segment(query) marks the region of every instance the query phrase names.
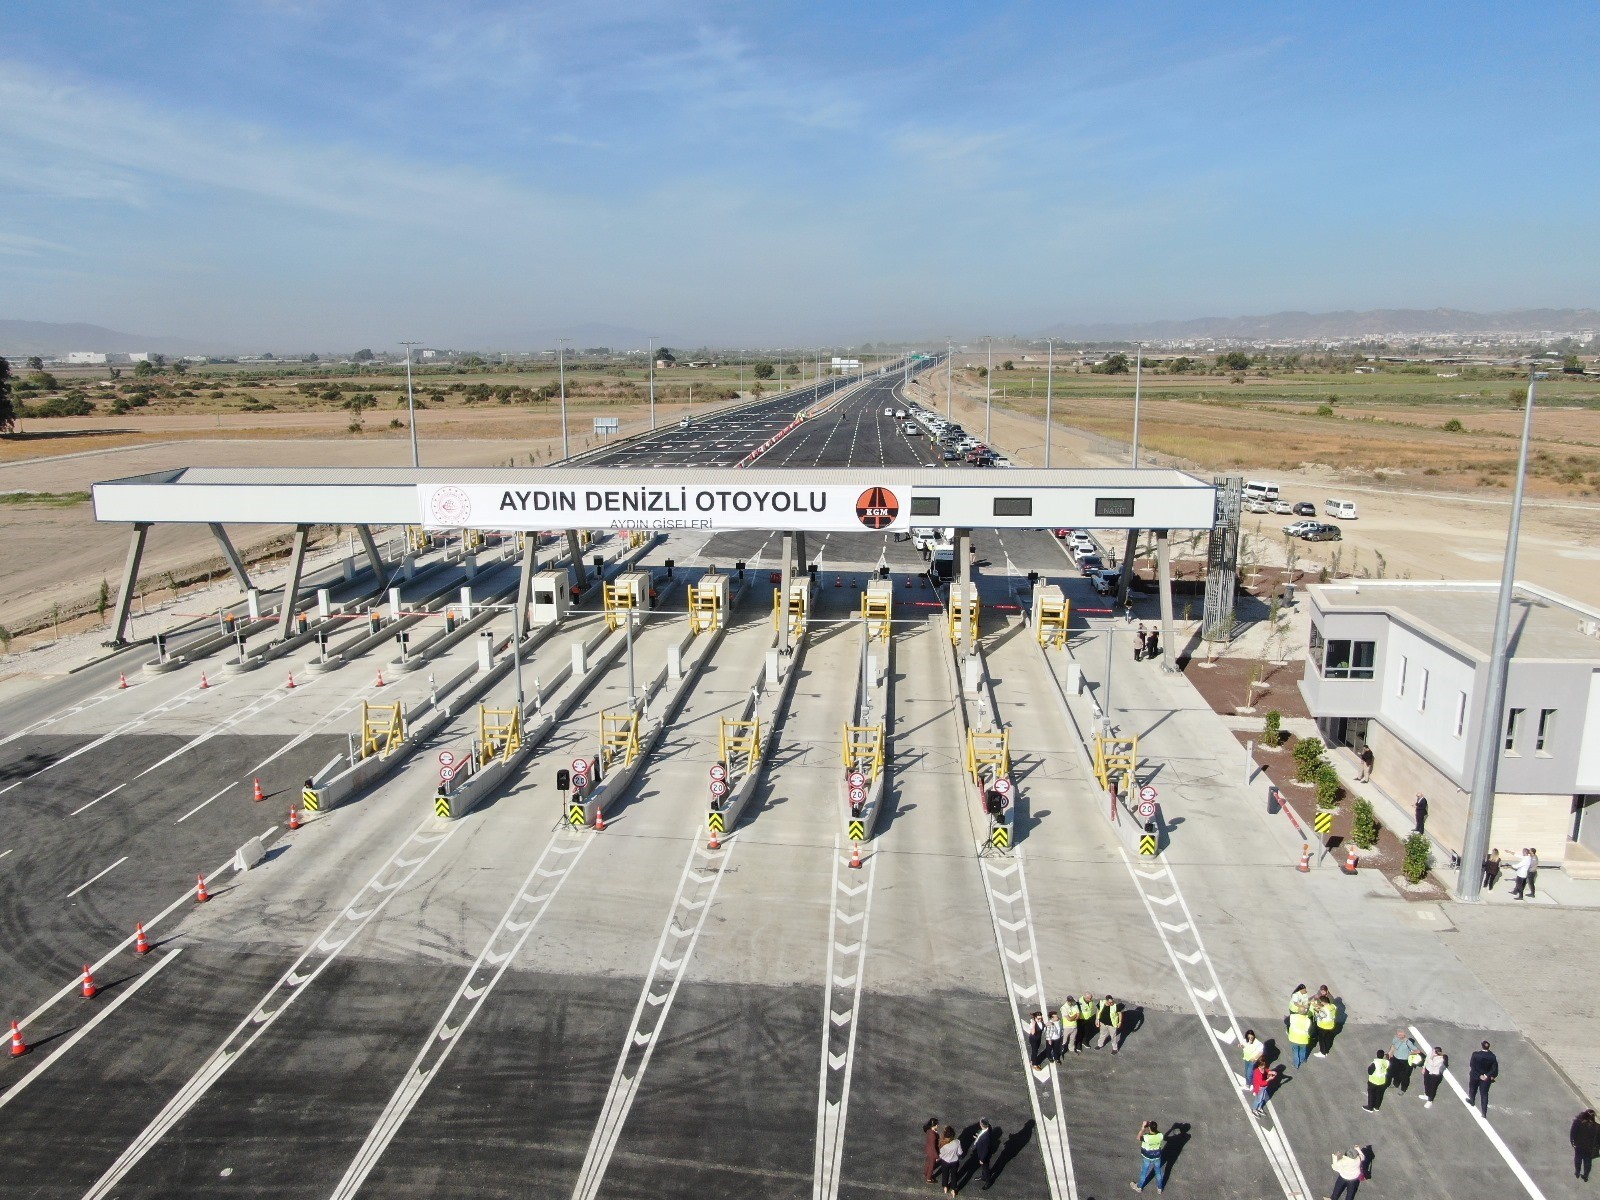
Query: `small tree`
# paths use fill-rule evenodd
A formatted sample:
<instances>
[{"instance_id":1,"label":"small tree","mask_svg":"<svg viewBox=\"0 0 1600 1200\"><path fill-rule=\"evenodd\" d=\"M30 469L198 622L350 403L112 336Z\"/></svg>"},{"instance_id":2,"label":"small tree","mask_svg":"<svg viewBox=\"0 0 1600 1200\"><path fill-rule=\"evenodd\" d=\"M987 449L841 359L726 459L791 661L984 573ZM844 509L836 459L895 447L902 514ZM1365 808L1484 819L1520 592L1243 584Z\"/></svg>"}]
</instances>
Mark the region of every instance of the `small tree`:
<instances>
[{"instance_id":1,"label":"small tree","mask_svg":"<svg viewBox=\"0 0 1600 1200\"><path fill-rule=\"evenodd\" d=\"M1414 833L1408 836L1404 844L1404 858L1402 870L1407 881L1413 884L1420 884L1428 873L1431 866L1431 844L1425 834Z\"/></svg>"},{"instance_id":2,"label":"small tree","mask_svg":"<svg viewBox=\"0 0 1600 1200\"><path fill-rule=\"evenodd\" d=\"M1315 412L1318 417L1331 417L1335 414L1332 406L1327 404L1320 404Z\"/></svg>"},{"instance_id":3,"label":"small tree","mask_svg":"<svg viewBox=\"0 0 1600 1200\"><path fill-rule=\"evenodd\" d=\"M29 356L26 361L27 368L32 371L43 371L43 359L39 356Z\"/></svg>"},{"instance_id":4,"label":"small tree","mask_svg":"<svg viewBox=\"0 0 1600 1200\"><path fill-rule=\"evenodd\" d=\"M1002 370L1015 371L1015 366L1013 360L1008 359L1003 361L1002 366Z\"/></svg>"},{"instance_id":5,"label":"small tree","mask_svg":"<svg viewBox=\"0 0 1600 1200\"><path fill-rule=\"evenodd\" d=\"M1237 617L1231 612L1224 612L1203 637L1208 649L1208 663L1214 664L1219 648L1224 647L1231 642L1237 622Z\"/></svg>"},{"instance_id":6,"label":"small tree","mask_svg":"<svg viewBox=\"0 0 1600 1200\"><path fill-rule=\"evenodd\" d=\"M759 380L765 380L773 378L775 371L774 365L769 362L762 362L754 365L753 370L754 377Z\"/></svg>"},{"instance_id":7,"label":"small tree","mask_svg":"<svg viewBox=\"0 0 1600 1200\"><path fill-rule=\"evenodd\" d=\"M107 580L103 577L100 583L96 604L97 614L103 624L110 602L110 588Z\"/></svg>"},{"instance_id":8,"label":"small tree","mask_svg":"<svg viewBox=\"0 0 1600 1200\"><path fill-rule=\"evenodd\" d=\"M1363 798L1357 798L1354 804L1351 839L1358 848L1365 850L1373 848L1377 844L1379 836L1379 827L1372 804Z\"/></svg>"},{"instance_id":9,"label":"small tree","mask_svg":"<svg viewBox=\"0 0 1600 1200\"><path fill-rule=\"evenodd\" d=\"M1319 738L1307 738L1298 741L1293 750L1293 756L1297 765L1296 780L1303 783L1310 783L1314 781L1317 768L1321 763L1324 746Z\"/></svg>"},{"instance_id":10,"label":"small tree","mask_svg":"<svg viewBox=\"0 0 1600 1200\"><path fill-rule=\"evenodd\" d=\"M1330 762L1323 760L1316 768L1314 779L1316 790L1316 801L1319 808L1333 808L1337 806L1342 795L1343 789L1337 772Z\"/></svg>"},{"instance_id":11,"label":"small tree","mask_svg":"<svg viewBox=\"0 0 1600 1200\"><path fill-rule=\"evenodd\" d=\"M1265 717L1264 727L1261 737L1262 747L1275 748L1281 745L1284 737L1281 727L1282 715L1279 710L1269 710Z\"/></svg>"},{"instance_id":12,"label":"small tree","mask_svg":"<svg viewBox=\"0 0 1600 1200\"><path fill-rule=\"evenodd\" d=\"M0 434L4 434L14 432L17 414L13 405L11 389L11 372L9 362L0 355Z\"/></svg>"}]
</instances>

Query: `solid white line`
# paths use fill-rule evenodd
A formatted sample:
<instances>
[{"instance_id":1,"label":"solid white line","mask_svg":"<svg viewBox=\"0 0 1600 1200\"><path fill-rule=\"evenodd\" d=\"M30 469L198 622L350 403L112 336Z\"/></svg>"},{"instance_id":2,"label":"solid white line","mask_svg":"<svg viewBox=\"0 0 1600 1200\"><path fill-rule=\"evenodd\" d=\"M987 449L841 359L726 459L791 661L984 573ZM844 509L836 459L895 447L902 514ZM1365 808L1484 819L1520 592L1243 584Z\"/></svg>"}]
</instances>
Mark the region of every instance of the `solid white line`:
<instances>
[{"instance_id":1,"label":"solid white line","mask_svg":"<svg viewBox=\"0 0 1600 1200\"><path fill-rule=\"evenodd\" d=\"M1451 1089L1466 1106L1471 1116L1501 1156L1528 1194L1534 1200L1545 1200L1545 1196L1510 1150L1496 1129L1483 1117L1475 1106L1469 1103L1466 1091L1451 1072L1447 1069L1444 1076ZM1427 1053L1432 1051L1432 1044L1413 1024L1409 1028L1412 1035Z\"/></svg>"},{"instance_id":2,"label":"solid white line","mask_svg":"<svg viewBox=\"0 0 1600 1200\"><path fill-rule=\"evenodd\" d=\"M13 852L14 846L13 848L9 848L2 852L0 852L0 858L3 858Z\"/></svg>"},{"instance_id":3,"label":"solid white line","mask_svg":"<svg viewBox=\"0 0 1600 1200\"><path fill-rule=\"evenodd\" d=\"M80 885L67 895L66 900L74 897L94 882L110 872L127 860L127 856L124 856L106 868Z\"/></svg>"},{"instance_id":4,"label":"solid white line","mask_svg":"<svg viewBox=\"0 0 1600 1200\"><path fill-rule=\"evenodd\" d=\"M196 813L200 811L222 795L237 785L237 783L230 783L221 790L176 820L174 824L181 824Z\"/></svg>"},{"instance_id":5,"label":"solid white line","mask_svg":"<svg viewBox=\"0 0 1600 1200\"><path fill-rule=\"evenodd\" d=\"M66 1054L70 1049L177 957L183 951L179 948L164 956L107 1004L92 1018L41 1062L0 1096L0 1108L11 1102L36 1078Z\"/></svg>"},{"instance_id":6,"label":"solid white line","mask_svg":"<svg viewBox=\"0 0 1600 1200\"><path fill-rule=\"evenodd\" d=\"M102 800L116 793L126 786L126 782L118 785L112 789L70 813L69 816L76 816L97 804Z\"/></svg>"}]
</instances>

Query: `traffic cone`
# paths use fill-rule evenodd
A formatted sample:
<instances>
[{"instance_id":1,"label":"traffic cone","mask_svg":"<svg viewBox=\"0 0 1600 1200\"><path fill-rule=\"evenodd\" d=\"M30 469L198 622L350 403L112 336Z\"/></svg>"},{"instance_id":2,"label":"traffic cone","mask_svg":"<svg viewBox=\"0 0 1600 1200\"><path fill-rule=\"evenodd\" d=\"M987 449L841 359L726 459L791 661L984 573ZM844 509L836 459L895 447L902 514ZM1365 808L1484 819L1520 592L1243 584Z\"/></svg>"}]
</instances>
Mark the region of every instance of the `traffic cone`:
<instances>
[{"instance_id":1,"label":"traffic cone","mask_svg":"<svg viewBox=\"0 0 1600 1200\"><path fill-rule=\"evenodd\" d=\"M1309 845L1303 842L1302 847L1302 854L1296 869L1302 873L1309 873L1310 869L1309 861L1310 863Z\"/></svg>"},{"instance_id":2,"label":"traffic cone","mask_svg":"<svg viewBox=\"0 0 1600 1200\"><path fill-rule=\"evenodd\" d=\"M852 855L849 864L849 868L854 869L860 869L862 865L859 843L853 843Z\"/></svg>"},{"instance_id":3,"label":"traffic cone","mask_svg":"<svg viewBox=\"0 0 1600 1200\"><path fill-rule=\"evenodd\" d=\"M375 686L381 688L385 685L381 670L378 672Z\"/></svg>"},{"instance_id":4,"label":"traffic cone","mask_svg":"<svg viewBox=\"0 0 1600 1200\"><path fill-rule=\"evenodd\" d=\"M291 831L298 830L302 823L296 806L291 806L288 819L288 829Z\"/></svg>"},{"instance_id":5,"label":"traffic cone","mask_svg":"<svg viewBox=\"0 0 1600 1200\"><path fill-rule=\"evenodd\" d=\"M197 884L195 892L195 897L196 903L206 903L211 898L206 887L206 882L202 874L197 877Z\"/></svg>"},{"instance_id":6,"label":"traffic cone","mask_svg":"<svg viewBox=\"0 0 1600 1200\"><path fill-rule=\"evenodd\" d=\"M125 673L119 673L119 689L126 690L129 686L126 678Z\"/></svg>"},{"instance_id":7,"label":"traffic cone","mask_svg":"<svg viewBox=\"0 0 1600 1200\"><path fill-rule=\"evenodd\" d=\"M606 825L602 809L597 808L595 816L595 822L594 827L597 832L605 830Z\"/></svg>"},{"instance_id":8,"label":"traffic cone","mask_svg":"<svg viewBox=\"0 0 1600 1200\"><path fill-rule=\"evenodd\" d=\"M715 829L711 829L710 836L708 843L707 848L711 850L721 850L718 834Z\"/></svg>"},{"instance_id":9,"label":"traffic cone","mask_svg":"<svg viewBox=\"0 0 1600 1200\"><path fill-rule=\"evenodd\" d=\"M98 989L93 979L90 966L85 964L83 970L81 985L81 993L83 998L92 999L97 995Z\"/></svg>"},{"instance_id":10,"label":"traffic cone","mask_svg":"<svg viewBox=\"0 0 1600 1200\"><path fill-rule=\"evenodd\" d=\"M143 955L150 953L151 947L144 930L142 922L136 923L136 941L134 949L136 954Z\"/></svg>"},{"instance_id":11,"label":"traffic cone","mask_svg":"<svg viewBox=\"0 0 1600 1200\"><path fill-rule=\"evenodd\" d=\"M1353 843L1349 850L1345 866L1345 871L1350 874L1354 874L1358 868L1358 858L1357 849Z\"/></svg>"},{"instance_id":12,"label":"traffic cone","mask_svg":"<svg viewBox=\"0 0 1600 1200\"><path fill-rule=\"evenodd\" d=\"M294 680L292 672L289 672L286 688L289 689L293 689L297 686Z\"/></svg>"},{"instance_id":13,"label":"traffic cone","mask_svg":"<svg viewBox=\"0 0 1600 1200\"><path fill-rule=\"evenodd\" d=\"M265 796L258 776L253 778L253 802L260 802L264 800Z\"/></svg>"},{"instance_id":14,"label":"traffic cone","mask_svg":"<svg viewBox=\"0 0 1600 1200\"><path fill-rule=\"evenodd\" d=\"M11 1026L11 1042L10 1053L13 1058L21 1057L27 1053L29 1048L22 1038L19 1023L13 1019Z\"/></svg>"},{"instance_id":15,"label":"traffic cone","mask_svg":"<svg viewBox=\"0 0 1600 1200\"><path fill-rule=\"evenodd\" d=\"M209 689L209 684L205 672L202 672L202 676L200 686L201 690Z\"/></svg>"}]
</instances>

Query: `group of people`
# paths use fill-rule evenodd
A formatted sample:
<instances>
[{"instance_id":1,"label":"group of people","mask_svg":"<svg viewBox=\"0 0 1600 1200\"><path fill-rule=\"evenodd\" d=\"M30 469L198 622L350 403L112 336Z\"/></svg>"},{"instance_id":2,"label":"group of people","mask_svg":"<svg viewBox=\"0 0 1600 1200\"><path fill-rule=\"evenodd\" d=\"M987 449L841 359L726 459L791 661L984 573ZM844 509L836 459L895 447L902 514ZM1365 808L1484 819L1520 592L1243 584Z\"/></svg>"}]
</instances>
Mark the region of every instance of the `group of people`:
<instances>
[{"instance_id":1,"label":"group of people","mask_svg":"<svg viewBox=\"0 0 1600 1200\"><path fill-rule=\"evenodd\" d=\"M1510 868L1514 881L1512 895L1517 900L1536 898L1536 880L1539 864L1536 848L1522 848L1520 855L1513 860L1503 856L1498 848L1492 849L1484 861L1482 883L1485 890L1492 890L1505 869Z\"/></svg>"},{"instance_id":2,"label":"group of people","mask_svg":"<svg viewBox=\"0 0 1600 1200\"><path fill-rule=\"evenodd\" d=\"M1146 623L1141 622L1138 627L1134 647L1134 657L1136 662L1157 657L1160 653L1159 631L1154 627L1147 627Z\"/></svg>"},{"instance_id":3,"label":"group of people","mask_svg":"<svg viewBox=\"0 0 1600 1200\"><path fill-rule=\"evenodd\" d=\"M995 1178L998 1132L987 1119L980 1119L969 1145L963 1147L962 1138L952 1125L941 1126L937 1117L930 1117L924 1124L924 1177L927 1184L939 1183L946 1195L955 1196L964 1181L975 1174L981 1179L981 1190L988 1190Z\"/></svg>"},{"instance_id":4,"label":"group of people","mask_svg":"<svg viewBox=\"0 0 1600 1200\"><path fill-rule=\"evenodd\" d=\"M1034 1011L1024 1026L1029 1061L1036 1074L1043 1076L1051 1065L1059 1062L1066 1053L1081 1053L1093 1038L1092 1048L1099 1049L1109 1045L1114 1056L1119 1051L1124 1019L1124 1006L1116 998L1108 994L1097 1000L1091 992L1075 998L1070 996L1060 1010L1051 1010L1046 1014Z\"/></svg>"},{"instance_id":5,"label":"group of people","mask_svg":"<svg viewBox=\"0 0 1600 1200\"><path fill-rule=\"evenodd\" d=\"M1392 1085L1401 1093L1407 1093L1415 1075L1420 1070L1424 1108L1432 1106L1449 1061L1448 1056L1440 1046L1434 1046L1425 1052L1406 1029L1398 1028L1389 1047L1376 1050L1367 1072L1367 1103L1362 1107L1365 1112L1377 1112L1387 1090ZM1486 1079L1481 1085L1481 1107L1486 1113L1488 1084L1499 1071L1488 1043L1484 1042L1480 1051L1474 1053L1471 1060L1474 1070L1482 1065ZM1479 1062L1485 1054L1488 1062Z\"/></svg>"}]
</instances>

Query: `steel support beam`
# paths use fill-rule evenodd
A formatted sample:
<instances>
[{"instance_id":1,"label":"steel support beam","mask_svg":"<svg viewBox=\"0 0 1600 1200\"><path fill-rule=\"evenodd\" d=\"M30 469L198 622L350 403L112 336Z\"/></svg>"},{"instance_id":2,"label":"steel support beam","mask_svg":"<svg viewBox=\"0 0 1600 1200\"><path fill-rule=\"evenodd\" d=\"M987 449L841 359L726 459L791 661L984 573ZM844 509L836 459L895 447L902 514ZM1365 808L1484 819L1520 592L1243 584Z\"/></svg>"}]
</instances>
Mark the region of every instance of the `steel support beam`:
<instances>
[{"instance_id":1,"label":"steel support beam","mask_svg":"<svg viewBox=\"0 0 1600 1200\"><path fill-rule=\"evenodd\" d=\"M587 588L587 574L578 537L578 531L574 529L568 529L566 533L569 555L569 559L575 570L576 584L581 591Z\"/></svg>"},{"instance_id":2,"label":"steel support beam","mask_svg":"<svg viewBox=\"0 0 1600 1200\"><path fill-rule=\"evenodd\" d=\"M220 547L231 571L242 590L248 593L252 586L245 566L221 523L209 523L209 528Z\"/></svg>"},{"instance_id":3,"label":"steel support beam","mask_svg":"<svg viewBox=\"0 0 1600 1200\"><path fill-rule=\"evenodd\" d=\"M778 615L777 643L780 654L787 653L790 649L789 624L789 614L788 610L791 581L793 577L795 556L795 533L785 532L782 536L782 562L781 566L778 603L775 610Z\"/></svg>"},{"instance_id":4,"label":"steel support beam","mask_svg":"<svg viewBox=\"0 0 1600 1200\"><path fill-rule=\"evenodd\" d=\"M1133 564L1136 552L1138 536L1141 531L1137 529L1129 529L1127 536L1127 541L1123 557L1113 608L1126 605L1133 572Z\"/></svg>"},{"instance_id":5,"label":"steel support beam","mask_svg":"<svg viewBox=\"0 0 1600 1200\"><path fill-rule=\"evenodd\" d=\"M518 590L517 610L515 616L515 626L517 640L519 644L526 634L528 612L531 590L531 580L537 568L537 533L529 530L524 539L524 550Z\"/></svg>"},{"instance_id":6,"label":"steel support beam","mask_svg":"<svg viewBox=\"0 0 1600 1200\"><path fill-rule=\"evenodd\" d=\"M1155 530L1159 598L1162 629L1162 641L1160 664L1162 671L1172 672L1177 670L1176 649L1174 642L1172 585L1170 563L1170 541L1168 529Z\"/></svg>"},{"instance_id":7,"label":"steel support beam","mask_svg":"<svg viewBox=\"0 0 1600 1200\"><path fill-rule=\"evenodd\" d=\"M385 579L385 574L383 561L376 545L369 524L360 524L355 527L361 541L374 577L374 587L381 587Z\"/></svg>"},{"instance_id":8,"label":"steel support beam","mask_svg":"<svg viewBox=\"0 0 1600 1200\"><path fill-rule=\"evenodd\" d=\"M125 633L131 612L131 606L146 538L150 523L135 523L133 529L125 564L122 581L113 616L110 643L117 646L126 645Z\"/></svg>"},{"instance_id":9,"label":"steel support beam","mask_svg":"<svg viewBox=\"0 0 1600 1200\"><path fill-rule=\"evenodd\" d=\"M287 640L291 635L310 528L309 524L296 525L290 565L290 575L282 591L278 636L280 641Z\"/></svg>"},{"instance_id":10,"label":"steel support beam","mask_svg":"<svg viewBox=\"0 0 1600 1200\"><path fill-rule=\"evenodd\" d=\"M957 571L956 578L953 583L962 599L964 607L959 650L959 656L963 663L974 651L971 636L971 613L964 611L967 600L967 585L972 575L972 542L970 529L959 528L955 531Z\"/></svg>"}]
</instances>

